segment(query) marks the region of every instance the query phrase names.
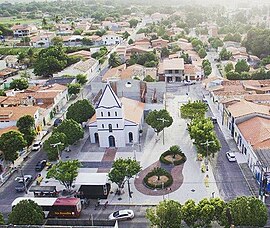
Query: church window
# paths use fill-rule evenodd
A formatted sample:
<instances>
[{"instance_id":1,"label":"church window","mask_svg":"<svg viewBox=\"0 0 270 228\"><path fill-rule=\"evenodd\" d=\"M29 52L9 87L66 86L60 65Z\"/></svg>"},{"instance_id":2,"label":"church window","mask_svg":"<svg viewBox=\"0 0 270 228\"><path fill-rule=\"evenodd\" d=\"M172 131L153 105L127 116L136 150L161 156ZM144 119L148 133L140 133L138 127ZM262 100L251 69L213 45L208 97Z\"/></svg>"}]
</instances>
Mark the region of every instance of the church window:
<instances>
[{"instance_id":1,"label":"church window","mask_svg":"<svg viewBox=\"0 0 270 228\"><path fill-rule=\"evenodd\" d=\"M118 124L116 124L116 125L118 129Z\"/></svg>"},{"instance_id":2,"label":"church window","mask_svg":"<svg viewBox=\"0 0 270 228\"><path fill-rule=\"evenodd\" d=\"M117 116L117 112L115 112L115 116Z\"/></svg>"},{"instance_id":3,"label":"church window","mask_svg":"<svg viewBox=\"0 0 270 228\"><path fill-rule=\"evenodd\" d=\"M110 112L108 112L108 116L110 117Z\"/></svg>"},{"instance_id":4,"label":"church window","mask_svg":"<svg viewBox=\"0 0 270 228\"><path fill-rule=\"evenodd\" d=\"M101 116L103 117L103 112L101 112Z\"/></svg>"},{"instance_id":5,"label":"church window","mask_svg":"<svg viewBox=\"0 0 270 228\"><path fill-rule=\"evenodd\" d=\"M109 129L109 132L112 132L112 124L110 124L108 125Z\"/></svg>"},{"instance_id":6,"label":"church window","mask_svg":"<svg viewBox=\"0 0 270 228\"><path fill-rule=\"evenodd\" d=\"M104 124L102 124L102 128L104 128Z\"/></svg>"}]
</instances>

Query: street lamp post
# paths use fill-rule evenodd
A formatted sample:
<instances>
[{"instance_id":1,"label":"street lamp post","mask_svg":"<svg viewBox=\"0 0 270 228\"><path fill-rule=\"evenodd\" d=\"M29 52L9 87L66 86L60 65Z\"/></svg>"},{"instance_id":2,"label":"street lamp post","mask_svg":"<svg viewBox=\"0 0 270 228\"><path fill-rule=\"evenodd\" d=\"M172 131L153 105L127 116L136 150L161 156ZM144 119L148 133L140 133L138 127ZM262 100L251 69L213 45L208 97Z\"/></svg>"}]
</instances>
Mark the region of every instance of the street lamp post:
<instances>
[{"instance_id":1,"label":"street lamp post","mask_svg":"<svg viewBox=\"0 0 270 228\"><path fill-rule=\"evenodd\" d=\"M162 196L164 201L164 191L163 193L164 189L164 182L162 182Z\"/></svg>"},{"instance_id":2,"label":"street lamp post","mask_svg":"<svg viewBox=\"0 0 270 228\"><path fill-rule=\"evenodd\" d=\"M51 144L50 145L50 146L55 147L57 148L58 158L59 162L61 159L61 158L59 150L59 145L63 145L63 143L61 142L57 142L59 143Z\"/></svg>"},{"instance_id":3,"label":"street lamp post","mask_svg":"<svg viewBox=\"0 0 270 228\"><path fill-rule=\"evenodd\" d=\"M136 162L136 150L134 142L133 143L132 145L133 149L133 157Z\"/></svg>"},{"instance_id":4,"label":"street lamp post","mask_svg":"<svg viewBox=\"0 0 270 228\"><path fill-rule=\"evenodd\" d=\"M163 146L165 142L164 143L165 138L164 127L165 129L164 124L165 122L169 122L169 120L167 120L164 118L157 118L157 120L159 120L163 122Z\"/></svg>"},{"instance_id":5,"label":"street lamp post","mask_svg":"<svg viewBox=\"0 0 270 228\"><path fill-rule=\"evenodd\" d=\"M208 140L205 142L200 144L202 145L206 145L207 148L206 153L206 158L205 163L206 167L206 171L208 171L208 146L212 143L216 143L213 141L208 141Z\"/></svg>"}]
</instances>

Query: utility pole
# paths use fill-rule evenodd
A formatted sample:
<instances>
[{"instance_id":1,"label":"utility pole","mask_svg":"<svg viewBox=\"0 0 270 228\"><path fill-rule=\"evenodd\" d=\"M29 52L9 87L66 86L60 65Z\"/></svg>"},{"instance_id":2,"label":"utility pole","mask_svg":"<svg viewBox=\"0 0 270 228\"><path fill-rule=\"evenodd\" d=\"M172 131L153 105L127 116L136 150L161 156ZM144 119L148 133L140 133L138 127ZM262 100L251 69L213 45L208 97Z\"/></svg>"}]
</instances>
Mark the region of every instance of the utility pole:
<instances>
[{"instance_id":1,"label":"utility pole","mask_svg":"<svg viewBox=\"0 0 270 228\"><path fill-rule=\"evenodd\" d=\"M157 120L159 120L163 122L163 146L165 142L164 143L165 137L164 128L165 128L164 124L165 122L169 122L169 120L167 120L164 118L157 118Z\"/></svg>"},{"instance_id":2,"label":"utility pole","mask_svg":"<svg viewBox=\"0 0 270 228\"><path fill-rule=\"evenodd\" d=\"M60 152L59 151L59 147L57 146L62 145L64 144L61 142L57 142L59 143L51 144L50 145L50 146L55 147L57 148L58 158L59 162L61 159Z\"/></svg>"},{"instance_id":3,"label":"utility pole","mask_svg":"<svg viewBox=\"0 0 270 228\"><path fill-rule=\"evenodd\" d=\"M212 142L212 144L216 142L212 141L208 141L208 139L205 143L201 143L201 145L206 145L207 148L206 153L206 158L205 163L206 167L206 171L208 171L208 147Z\"/></svg>"}]
</instances>

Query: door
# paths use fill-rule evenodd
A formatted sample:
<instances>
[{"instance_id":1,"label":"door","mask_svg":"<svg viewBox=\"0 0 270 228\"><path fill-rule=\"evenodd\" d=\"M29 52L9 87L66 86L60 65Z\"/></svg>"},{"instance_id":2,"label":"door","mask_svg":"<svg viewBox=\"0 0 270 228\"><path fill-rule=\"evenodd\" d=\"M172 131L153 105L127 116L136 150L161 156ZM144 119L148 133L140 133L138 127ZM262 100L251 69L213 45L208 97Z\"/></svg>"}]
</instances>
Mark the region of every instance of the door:
<instances>
[{"instance_id":1,"label":"door","mask_svg":"<svg viewBox=\"0 0 270 228\"><path fill-rule=\"evenodd\" d=\"M115 147L115 140L114 136L110 135L112 136L109 136L109 147Z\"/></svg>"},{"instance_id":2,"label":"door","mask_svg":"<svg viewBox=\"0 0 270 228\"><path fill-rule=\"evenodd\" d=\"M95 143L99 143L99 138L98 133L95 133L94 135L95 139Z\"/></svg>"},{"instance_id":3,"label":"door","mask_svg":"<svg viewBox=\"0 0 270 228\"><path fill-rule=\"evenodd\" d=\"M133 141L133 133L131 132L129 132L129 143L132 143Z\"/></svg>"}]
</instances>

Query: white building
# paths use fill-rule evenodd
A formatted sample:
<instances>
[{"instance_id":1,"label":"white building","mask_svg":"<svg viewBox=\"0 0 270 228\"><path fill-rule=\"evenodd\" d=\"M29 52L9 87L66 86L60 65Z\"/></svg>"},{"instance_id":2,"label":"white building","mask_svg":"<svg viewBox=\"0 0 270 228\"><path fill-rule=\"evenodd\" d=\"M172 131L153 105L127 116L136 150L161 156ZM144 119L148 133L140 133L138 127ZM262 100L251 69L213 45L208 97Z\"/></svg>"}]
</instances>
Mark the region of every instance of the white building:
<instances>
[{"instance_id":1,"label":"white building","mask_svg":"<svg viewBox=\"0 0 270 228\"><path fill-rule=\"evenodd\" d=\"M88 123L90 135L90 139L91 143L99 143L100 147L124 147L128 144L135 143L139 143L139 131L142 127L143 120L144 104L135 100L129 99L124 97L121 99L119 99L109 84L107 84L96 107L96 112L94 116L90 119Z\"/></svg>"},{"instance_id":2,"label":"white building","mask_svg":"<svg viewBox=\"0 0 270 228\"><path fill-rule=\"evenodd\" d=\"M104 45L115 45L119 44L123 42L123 38L120 36L116 34L107 34L102 36L102 41Z\"/></svg>"}]
</instances>

